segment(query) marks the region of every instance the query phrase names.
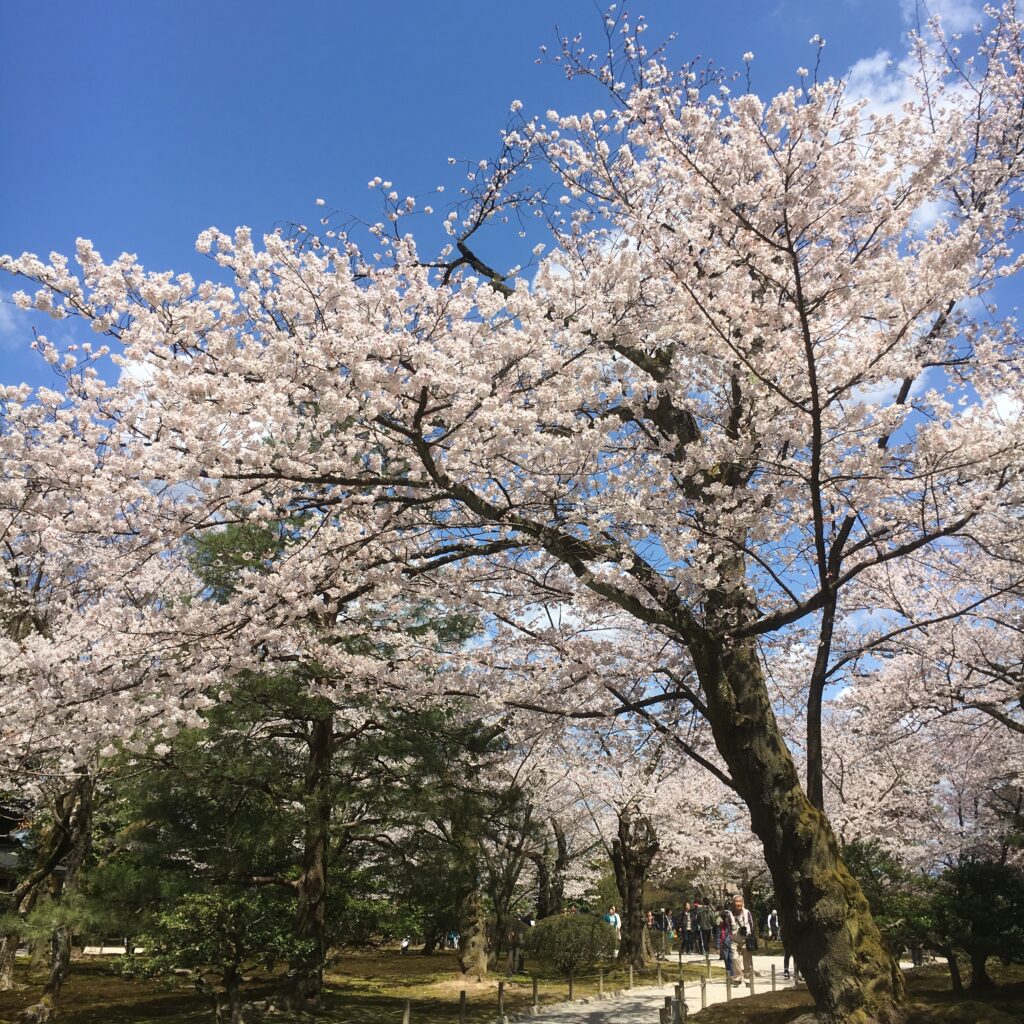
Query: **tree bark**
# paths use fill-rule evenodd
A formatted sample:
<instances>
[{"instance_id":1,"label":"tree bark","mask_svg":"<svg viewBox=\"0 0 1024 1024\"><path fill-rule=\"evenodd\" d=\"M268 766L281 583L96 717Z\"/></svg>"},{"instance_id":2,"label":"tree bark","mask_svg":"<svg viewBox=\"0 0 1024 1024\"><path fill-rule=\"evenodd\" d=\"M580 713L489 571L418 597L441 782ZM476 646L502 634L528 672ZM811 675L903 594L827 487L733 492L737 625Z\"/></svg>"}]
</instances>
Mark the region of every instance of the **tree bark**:
<instances>
[{"instance_id":1,"label":"tree bark","mask_svg":"<svg viewBox=\"0 0 1024 1024\"><path fill-rule=\"evenodd\" d=\"M564 902L565 876L569 863L568 844L564 832L556 819L552 816L549 820L554 838L554 850L546 836L543 849L530 855L537 869L537 890L536 915L538 919L561 914Z\"/></svg>"},{"instance_id":2,"label":"tree bark","mask_svg":"<svg viewBox=\"0 0 1024 1024\"><path fill-rule=\"evenodd\" d=\"M75 784L75 796L78 806L71 819L71 849L65 862L65 873L62 880L53 888L53 900L57 902L75 892L82 868L92 843L92 808L93 780L84 773ZM53 956L49 975L43 988L41 1005L51 1010L55 1008L60 998L60 991L71 973L71 926L60 923L53 935Z\"/></svg>"},{"instance_id":3,"label":"tree bark","mask_svg":"<svg viewBox=\"0 0 1024 1024\"><path fill-rule=\"evenodd\" d=\"M945 947L941 951L947 960L951 981L951 985L953 992L958 994L963 992L963 984L958 961L954 950L950 947Z\"/></svg>"},{"instance_id":4,"label":"tree bark","mask_svg":"<svg viewBox=\"0 0 1024 1024\"><path fill-rule=\"evenodd\" d=\"M983 992L993 989L995 984L987 972L986 966L989 954L987 950L982 952L971 952L971 978L969 989L972 993Z\"/></svg>"},{"instance_id":5,"label":"tree bark","mask_svg":"<svg viewBox=\"0 0 1024 1024\"><path fill-rule=\"evenodd\" d=\"M904 987L901 972L885 948L860 887L843 862L828 819L807 798L773 712L756 648L752 642L734 643L708 632L690 646L706 697L709 718L717 746L729 768L735 787L750 810L752 828L764 844L765 857L774 883L783 933L814 999L818 1013L830 1024L863 1024L901 1021ZM712 616L742 618L743 598L734 592L709 609Z\"/></svg>"},{"instance_id":6,"label":"tree bark","mask_svg":"<svg viewBox=\"0 0 1024 1024\"><path fill-rule=\"evenodd\" d=\"M307 759L304 787L304 799L306 820L301 868L296 884L297 897L294 929L295 937L308 946L308 952L294 959L289 973L289 988L286 998L288 1009L305 1010L318 1007L322 998L324 965L326 960L326 911L331 808L330 778L335 745L333 715L327 715L310 720L307 730Z\"/></svg>"},{"instance_id":7,"label":"tree bark","mask_svg":"<svg viewBox=\"0 0 1024 1024\"><path fill-rule=\"evenodd\" d=\"M0 940L0 991L11 991L15 986L15 978L14 973L16 953L21 935L17 932L6 932Z\"/></svg>"},{"instance_id":8,"label":"tree bark","mask_svg":"<svg viewBox=\"0 0 1024 1024\"><path fill-rule=\"evenodd\" d=\"M44 883L49 880L60 863L67 855L75 840L75 817L79 809L79 788L88 778L84 775L77 778L70 790L57 794L53 800L54 825L45 833L46 839L38 849L36 863L26 876L21 879L7 896L5 911L10 918L24 917L34 905ZM15 987L14 971L16 951L21 939L20 933L12 930L0 940L0 991L6 991Z\"/></svg>"},{"instance_id":9,"label":"tree bark","mask_svg":"<svg viewBox=\"0 0 1024 1024\"><path fill-rule=\"evenodd\" d=\"M552 890L552 875L549 864L550 852L550 846L546 843L542 851L531 854L531 858L536 866L537 876L537 887L536 916L538 920L551 916L554 912L551 908L553 903Z\"/></svg>"},{"instance_id":10,"label":"tree bark","mask_svg":"<svg viewBox=\"0 0 1024 1024\"><path fill-rule=\"evenodd\" d=\"M486 927L479 883L470 890L464 899L460 908L460 927L461 939L458 954L458 962L462 972L480 977L486 976L488 969L488 957Z\"/></svg>"},{"instance_id":11,"label":"tree bark","mask_svg":"<svg viewBox=\"0 0 1024 1024\"><path fill-rule=\"evenodd\" d=\"M240 979L237 969L230 966L225 972L222 980L224 985L228 1001L229 1018L230 1024L244 1024L243 1006Z\"/></svg>"},{"instance_id":12,"label":"tree bark","mask_svg":"<svg viewBox=\"0 0 1024 1024\"><path fill-rule=\"evenodd\" d=\"M551 875L550 896L550 914L560 914L564 906L564 900L565 882L570 860L568 842L564 831L557 820L553 816L550 821L555 840L555 859Z\"/></svg>"},{"instance_id":13,"label":"tree bark","mask_svg":"<svg viewBox=\"0 0 1024 1024\"><path fill-rule=\"evenodd\" d=\"M659 849L659 842L649 819L639 813L634 805L628 805L618 812L618 834L612 845L611 857L622 905L622 933L618 959L622 964L631 964L635 969L642 970L646 963L644 936L643 890L648 870Z\"/></svg>"}]
</instances>

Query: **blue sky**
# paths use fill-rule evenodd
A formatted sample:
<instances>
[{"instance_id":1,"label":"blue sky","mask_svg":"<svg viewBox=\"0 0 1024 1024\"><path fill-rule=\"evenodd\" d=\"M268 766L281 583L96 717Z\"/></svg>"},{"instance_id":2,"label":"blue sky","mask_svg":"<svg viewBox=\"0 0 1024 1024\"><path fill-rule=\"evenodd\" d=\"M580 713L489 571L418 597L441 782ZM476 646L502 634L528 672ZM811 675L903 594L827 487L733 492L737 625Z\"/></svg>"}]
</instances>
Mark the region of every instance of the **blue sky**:
<instances>
[{"instance_id":1,"label":"blue sky","mask_svg":"<svg viewBox=\"0 0 1024 1024\"><path fill-rule=\"evenodd\" d=\"M196 234L212 224L227 230L243 223L262 233L282 221L314 221L318 196L331 206L375 219L380 207L365 183L376 174L392 180L404 195L458 182L447 156L480 159L494 154L511 99L522 99L526 110L584 108L595 95L549 66L535 66L539 45L556 42L555 27L599 41L602 22L591 0L451 0L357 3L350 0L301 0L290 4L261 0L5 0L0 7L0 98L4 138L0 154L0 253L72 251L76 236L90 238L107 258L133 251L149 269L207 273L194 248ZM909 0L638 0L629 6L651 23L648 44L678 32L672 52L678 63L697 53L736 69L745 50L755 52L754 89L766 95L792 82L795 68L813 62L812 34L825 36L824 72L837 75L883 51L901 53ZM74 328L17 311L8 300L18 283L0 276L0 383L45 383L49 371L28 347L33 322L53 336ZM955 15L967 6L960 0L932 0Z\"/></svg>"}]
</instances>

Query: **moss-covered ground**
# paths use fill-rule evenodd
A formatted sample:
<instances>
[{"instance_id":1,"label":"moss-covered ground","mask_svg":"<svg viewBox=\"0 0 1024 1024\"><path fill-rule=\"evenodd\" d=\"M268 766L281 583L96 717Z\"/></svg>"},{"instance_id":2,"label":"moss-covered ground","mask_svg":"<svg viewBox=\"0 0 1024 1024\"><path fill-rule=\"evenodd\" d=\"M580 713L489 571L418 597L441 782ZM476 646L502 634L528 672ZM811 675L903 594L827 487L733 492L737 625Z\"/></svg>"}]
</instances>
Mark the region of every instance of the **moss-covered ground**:
<instances>
[{"instance_id":1,"label":"moss-covered ground","mask_svg":"<svg viewBox=\"0 0 1024 1024\"><path fill-rule=\"evenodd\" d=\"M503 983L504 1006L508 1013L526 1009L532 1001L532 977L528 974L513 975L495 974L481 980L461 976L450 953L402 956L389 952L350 952L334 959L327 974L328 989L322 1013L315 1018L328 1024L387 1024L401 1021L406 1000L411 1001L413 1024L451 1024L457 1020L461 989L467 992L467 1021L471 1024L492 1024L497 1017L499 981ZM63 993L61 1020L71 1024L188 1024L213 1020L212 1003L197 993L188 978L176 978L169 982L121 978L115 970L117 958L92 956L77 959ZM0 1024L15 1024L18 1012L36 1001L46 976L29 972L26 964L19 964L18 982L25 987L14 993L0 993ZM549 973L540 973L538 984L539 1000L543 1005L568 999L567 980ZM576 998L598 992L598 973L588 972L573 980ZM273 979L254 971L247 999L270 993ZM604 985L607 991L627 987L627 973L617 968L605 972ZM684 979L693 980L705 972L702 964L684 965ZM637 986L657 982L656 968L633 978ZM677 966L662 965L664 981L677 978ZM725 975L715 960L711 969L714 977Z\"/></svg>"},{"instance_id":2,"label":"moss-covered ground","mask_svg":"<svg viewBox=\"0 0 1024 1024\"><path fill-rule=\"evenodd\" d=\"M467 991L467 1020L473 1024L493 1024L497 1014L498 982L503 980L506 1011L523 1010L532 999L532 983L529 975L495 976L479 981L461 977L450 954L399 956L392 952L351 952L334 959L328 974L329 989L321 1015L296 1019L336 1024L399 1024L406 1000L411 1000L413 1024L453 1024L458 1020L459 990ZM183 978L167 983L118 977L114 957L79 958L66 987L60 1019L68 1024L196 1024L213 1021L212 1005ZM1024 967L989 966L1000 987L983 997L954 997L945 967L936 963L909 973L908 990L913 1006L912 1024L1024 1024ZM694 1018L702 1024L787 1024L812 1007L807 992L782 991L744 998L706 1010ZM15 1024L19 1011L37 1001L44 975L32 973L21 963L18 981L25 987L13 993L0 993L0 1024ZM549 975L539 978L540 1000L545 1003L562 1002L568 995L565 980ZM576 997L597 992L596 973L575 980ZM606 989L625 988L627 975L617 970L605 974ZM256 974L250 987L254 997L269 989L271 979ZM703 965L685 967L687 980L700 976ZM656 974L636 975L635 984L653 984ZM665 981L675 978L675 967L664 966Z\"/></svg>"}]
</instances>

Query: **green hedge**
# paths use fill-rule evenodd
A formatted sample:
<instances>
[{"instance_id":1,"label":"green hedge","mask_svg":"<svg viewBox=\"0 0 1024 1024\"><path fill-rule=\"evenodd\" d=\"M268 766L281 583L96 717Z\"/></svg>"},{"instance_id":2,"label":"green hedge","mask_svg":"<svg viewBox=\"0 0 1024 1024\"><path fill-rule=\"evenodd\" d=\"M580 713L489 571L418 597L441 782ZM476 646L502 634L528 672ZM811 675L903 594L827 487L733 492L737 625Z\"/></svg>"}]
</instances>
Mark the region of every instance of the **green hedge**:
<instances>
[{"instance_id":1,"label":"green hedge","mask_svg":"<svg viewBox=\"0 0 1024 1024\"><path fill-rule=\"evenodd\" d=\"M539 922L526 933L526 949L530 955L554 967L565 976L594 966L600 961L608 959L613 955L616 947L616 933L613 927L596 915L581 914L546 918Z\"/></svg>"}]
</instances>

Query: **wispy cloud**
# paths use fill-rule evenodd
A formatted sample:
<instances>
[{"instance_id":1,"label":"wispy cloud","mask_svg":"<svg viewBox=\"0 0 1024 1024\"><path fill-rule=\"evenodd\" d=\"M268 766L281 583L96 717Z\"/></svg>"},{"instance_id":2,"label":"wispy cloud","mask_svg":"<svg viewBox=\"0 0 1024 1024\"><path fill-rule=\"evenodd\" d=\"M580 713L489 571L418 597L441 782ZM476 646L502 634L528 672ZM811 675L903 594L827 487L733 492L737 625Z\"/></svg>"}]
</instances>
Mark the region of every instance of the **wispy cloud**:
<instances>
[{"instance_id":1,"label":"wispy cloud","mask_svg":"<svg viewBox=\"0 0 1024 1024\"><path fill-rule=\"evenodd\" d=\"M944 28L947 32L954 33L964 32L983 19L983 15L978 6L968 0L901 0L901 12L904 22L914 28L919 24L923 25L932 17L940 17Z\"/></svg>"},{"instance_id":2,"label":"wispy cloud","mask_svg":"<svg viewBox=\"0 0 1024 1024\"><path fill-rule=\"evenodd\" d=\"M25 315L14 303L10 293L0 289L0 350L10 351L26 347L32 335L28 319Z\"/></svg>"}]
</instances>

